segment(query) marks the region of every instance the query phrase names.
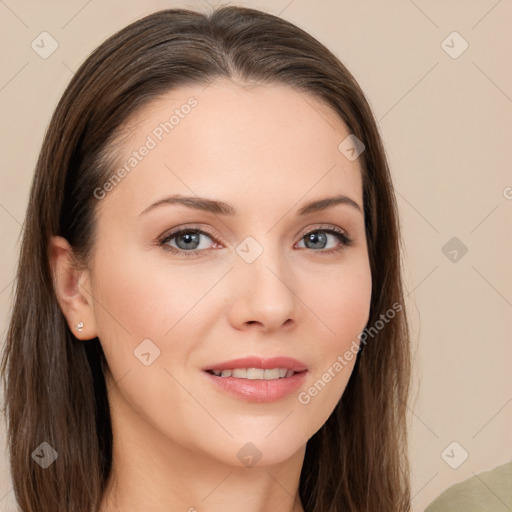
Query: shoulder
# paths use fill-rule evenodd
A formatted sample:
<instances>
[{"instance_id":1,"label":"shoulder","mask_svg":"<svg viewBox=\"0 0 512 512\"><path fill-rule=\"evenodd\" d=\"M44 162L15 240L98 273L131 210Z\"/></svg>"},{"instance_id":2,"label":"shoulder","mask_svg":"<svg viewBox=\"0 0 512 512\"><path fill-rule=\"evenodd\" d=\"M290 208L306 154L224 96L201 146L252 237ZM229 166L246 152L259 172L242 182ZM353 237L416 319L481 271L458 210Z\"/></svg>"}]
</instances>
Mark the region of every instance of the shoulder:
<instances>
[{"instance_id":1,"label":"shoulder","mask_svg":"<svg viewBox=\"0 0 512 512\"><path fill-rule=\"evenodd\" d=\"M453 485L446 490L427 507L424 512L494 512L512 510L512 461L511 461L489 471L478 474L462 482Z\"/></svg>"}]
</instances>

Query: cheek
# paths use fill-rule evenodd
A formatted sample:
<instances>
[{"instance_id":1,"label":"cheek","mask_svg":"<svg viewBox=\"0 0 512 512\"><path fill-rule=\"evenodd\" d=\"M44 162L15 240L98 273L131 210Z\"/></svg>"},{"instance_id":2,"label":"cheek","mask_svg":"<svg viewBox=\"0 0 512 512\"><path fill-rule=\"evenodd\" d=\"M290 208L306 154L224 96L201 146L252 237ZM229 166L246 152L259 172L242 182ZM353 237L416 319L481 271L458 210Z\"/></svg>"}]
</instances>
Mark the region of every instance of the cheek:
<instances>
[{"instance_id":1,"label":"cheek","mask_svg":"<svg viewBox=\"0 0 512 512\"><path fill-rule=\"evenodd\" d=\"M185 268L177 266L155 265L150 258L144 258L144 254L130 254L125 252L120 259L106 258L97 265L95 275L95 298L101 305L96 312L99 319L100 328L110 326L118 331L122 330L133 338L155 337L161 339L181 321L207 291L211 283L202 281L192 267Z\"/></svg>"},{"instance_id":2,"label":"cheek","mask_svg":"<svg viewBox=\"0 0 512 512\"><path fill-rule=\"evenodd\" d=\"M331 267L329 278L321 275L318 281L321 286L310 286L304 291L308 304L313 304L312 309L319 319L312 331L310 352L315 355L315 363L312 368L312 374L306 385L301 389L297 396L298 406L308 413L312 423L308 427L314 430L319 429L330 415L342 396L354 368L360 342L358 337L368 322L372 290L371 273L368 260L362 257L353 259L345 265L340 265L334 272Z\"/></svg>"},{"instance_id":3,"label":"cheek","mask_svg":"<svg viewBox=\"0 0 512 512\"><path fill-rule=\"evenodd\" d=\"M318 332L322 332L322 353L331 355L335 352L346 349L363 330L367 323L369 317L372 289L371 272L367 258L356 256L336 267L332 267L316 277L316 284L311 282L310 278L303 282L303 295L307 304L318 320Z\"/></svg>"},{"instance_id":4,"label":"cheek","mask_svg":"<svg viewBox=\"0 0 512 512\"><path fill-rule=\"evenodd\" d=\"M113 376L118 380L130 371L144 372L143 379L149 378L150 368L141 363L140 354L150 352L150 359L156 362L150 367L168 367L171 360L181 362L194 347L195 339L202 338L196 334L201 330L207 316L196 314L204 305L201 300L211 286L211 278L204 283L192 268L157 265L143 253L128 250L113 250L95 259L93 292L98 335Z\"/></svg>"}]
</instances>

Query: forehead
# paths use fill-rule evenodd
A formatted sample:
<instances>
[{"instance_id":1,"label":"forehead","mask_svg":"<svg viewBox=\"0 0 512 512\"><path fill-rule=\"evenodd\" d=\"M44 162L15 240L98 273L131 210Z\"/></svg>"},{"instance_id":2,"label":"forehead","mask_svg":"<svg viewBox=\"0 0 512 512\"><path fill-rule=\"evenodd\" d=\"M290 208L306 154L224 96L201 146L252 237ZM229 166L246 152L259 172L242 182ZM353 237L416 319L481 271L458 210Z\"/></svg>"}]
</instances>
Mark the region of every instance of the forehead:
<instances>
[{"instance_id":1,"label":"forehead","mask_svg":"<svg viewBox=\"0 0 512 512\"><path fill-rule=\"evenodd\" d=\"M128 168L127 178L116 188L136 200L136 196L154 199L155 194L167 192L206 195L215 187L215 195L235 203L237 198L249 192L277 199L284 194L297 200L308 193L351 192L355 199L361 196L361 171L359 160L350 161L339 149L339 145L350 133L338 114L322 101L310 94L285 85L267 84L241 85L225 80L217 80L207 86L197 85L184 87L170 91L139 110L124 126L124 135L116 156L116 165Z\"/></svg>"}]
</instances>

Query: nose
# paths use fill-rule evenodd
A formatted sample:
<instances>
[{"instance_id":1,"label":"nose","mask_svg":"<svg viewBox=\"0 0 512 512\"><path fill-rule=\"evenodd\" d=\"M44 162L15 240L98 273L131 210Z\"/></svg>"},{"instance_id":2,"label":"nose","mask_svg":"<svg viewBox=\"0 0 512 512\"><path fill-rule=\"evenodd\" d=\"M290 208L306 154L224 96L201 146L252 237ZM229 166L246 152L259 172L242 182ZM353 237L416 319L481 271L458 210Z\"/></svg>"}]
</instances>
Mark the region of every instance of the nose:
<instances>
[{"instance_id":1,"label":"nose","mask_svg":"<svg viewBox=\"0 0 512 512\"><path fill-rule=\"evenodd\" d=\"M281 328L290 328L296 323L300 301L293 290L294 286L293 272L283 259L282 255L278 256L274 251L271 255L269 250L265 250L261 256L251 263L241 260L237 261L236 267L231 274L233 285L232 299L229 306L229 320L234 327L239 330L257 329L263 332L275 331Z\"/></svg>"}]
</instances>

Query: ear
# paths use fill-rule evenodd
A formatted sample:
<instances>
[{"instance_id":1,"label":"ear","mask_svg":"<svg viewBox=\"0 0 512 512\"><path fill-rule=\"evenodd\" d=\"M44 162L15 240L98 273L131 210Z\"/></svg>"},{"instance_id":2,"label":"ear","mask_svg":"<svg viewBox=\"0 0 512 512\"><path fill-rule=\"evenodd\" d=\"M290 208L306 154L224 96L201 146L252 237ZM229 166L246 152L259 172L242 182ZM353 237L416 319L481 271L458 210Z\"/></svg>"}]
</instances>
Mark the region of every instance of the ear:
<instances>
[{"instance_id":1,"label":"ear","mask_svg":"<svg viewBox=\"0 0 512 512\"><path fill-rule=\"evenodd\" d=\"M50 242L49 255L50 267L52 271L54 287L57 299L71 331L76 338L83 340L94 339L97 335L93 300L90 291L89 271L87 269L79 270L73 264L73 250L65 238L58 236L52 236Z\"/></svg>"}]
</instances>

